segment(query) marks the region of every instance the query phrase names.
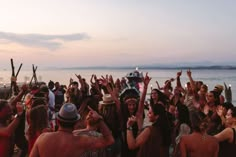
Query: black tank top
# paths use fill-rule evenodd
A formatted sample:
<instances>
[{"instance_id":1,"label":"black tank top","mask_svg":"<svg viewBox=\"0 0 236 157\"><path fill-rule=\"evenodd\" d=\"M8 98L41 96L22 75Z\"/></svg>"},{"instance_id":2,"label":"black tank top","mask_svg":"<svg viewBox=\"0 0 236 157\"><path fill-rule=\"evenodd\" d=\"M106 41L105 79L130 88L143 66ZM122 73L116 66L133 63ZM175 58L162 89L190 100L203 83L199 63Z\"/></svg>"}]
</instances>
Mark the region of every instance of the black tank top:
<instances>
[{"instance_id":1,"label":"black tank top","mask_svg":"<svg viewBox=\"0 0 236 157\"><path fill-rule=\"evenodd\" d=\"M227 142L229 141L224 141L219 143L219 156L217 157L235 157L236 155L236 150L235 152L236 148L236 133L235 128L232 128L233 134L233 142L231 143Z\"/></svg>"}]
</instances>

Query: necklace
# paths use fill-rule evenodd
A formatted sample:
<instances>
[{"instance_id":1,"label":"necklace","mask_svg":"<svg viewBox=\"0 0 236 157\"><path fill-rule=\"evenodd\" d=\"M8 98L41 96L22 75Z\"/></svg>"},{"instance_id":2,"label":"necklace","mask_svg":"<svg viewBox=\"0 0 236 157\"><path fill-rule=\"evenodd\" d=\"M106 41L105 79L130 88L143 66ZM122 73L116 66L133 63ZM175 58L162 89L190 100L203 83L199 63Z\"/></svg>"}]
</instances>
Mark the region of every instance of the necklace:
<instances>
[{"instance_id":1,"label":"necklace","mask_svg":"<svg viewBox=\"0 0 236 157\"><path fill-rule=\"evenodd\" d=\"M205 133L203 134L202 135L202 140L205 141L207 137L207 134Z\"/></svg>"}]
</instances>

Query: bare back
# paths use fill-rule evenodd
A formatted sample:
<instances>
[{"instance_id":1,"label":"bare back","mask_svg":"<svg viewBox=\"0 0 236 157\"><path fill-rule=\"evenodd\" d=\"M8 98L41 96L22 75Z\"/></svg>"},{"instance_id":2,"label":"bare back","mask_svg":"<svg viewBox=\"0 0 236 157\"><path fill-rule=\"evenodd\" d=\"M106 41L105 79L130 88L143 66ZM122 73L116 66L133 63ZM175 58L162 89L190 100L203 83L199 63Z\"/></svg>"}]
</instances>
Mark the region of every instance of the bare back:
<instances>
[{"instance_id":1,"label":"bare back","mask_svg":"<svg viewBox=\"0 0 236 157\"><path fill-rule=\"evenodd\" d=\"M35 147L32 151L30 155L30 157L35 157L39 156L40 153L40 157L49 157L53 156L60 157L77 157L81 156L84 152L90 149L93 149L93 147L98 146L100 141L92 138L90 136L89 138L85 136L73 136L73 134L68 132L55 132L51 133L45 133L40 136L34 146Z\"/></svg>"},{"instance_id":2,"label":"bare back","mask_svg":"<svg viewBox=\"0 0 236 157\"><path fill-rule=\"evenodd\" d=\"M202 157L217 157L219 149L219 146L217 141L215 137L207 135L203 135L199 133L192 133L191 135L187 135L182 137L180 143L180 147L181 157Z\"/></svg>"}]
</instances>

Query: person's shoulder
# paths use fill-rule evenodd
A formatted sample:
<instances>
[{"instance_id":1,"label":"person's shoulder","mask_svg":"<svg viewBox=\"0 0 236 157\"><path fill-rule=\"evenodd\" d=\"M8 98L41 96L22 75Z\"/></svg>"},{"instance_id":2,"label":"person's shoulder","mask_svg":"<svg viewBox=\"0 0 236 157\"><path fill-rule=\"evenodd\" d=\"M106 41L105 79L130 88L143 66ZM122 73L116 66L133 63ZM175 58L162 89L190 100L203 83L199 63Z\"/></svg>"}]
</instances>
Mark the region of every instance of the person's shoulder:
<instances>
[{"instance_id":1,"label":"person's shoulder","mask_svg":"<svg viewBox=\"0 0 236 157\"><path fill-rule=\"evenodd\" d=\"M207 140L208 138L209 143L218 145L219 142L218 141L216 137L209 135L207 135Z\"/></svg>"},{"instance_id":2,"label":"person's shoulder","mask_svg":"<svg viewBox=\"0 0 236 157\"><path fill-rule=\"evenodd\" d=\"M180 138L180 142L185 143L191 143L196 140L194 136L191 134L183 134Z\"/></svg>"},{"instance_id":3,"label":"person's shoulder","mask_svg":"<svg viewBox=\"0 0 236 157\"><path fill-rule=\"evenodd\" d=\"M45 133L44 131L38 138L41 140L44 139L44 140L48 138L54 137L55 136L55 132L46 131L45 129Z\"/></svg>"}]
</instances>

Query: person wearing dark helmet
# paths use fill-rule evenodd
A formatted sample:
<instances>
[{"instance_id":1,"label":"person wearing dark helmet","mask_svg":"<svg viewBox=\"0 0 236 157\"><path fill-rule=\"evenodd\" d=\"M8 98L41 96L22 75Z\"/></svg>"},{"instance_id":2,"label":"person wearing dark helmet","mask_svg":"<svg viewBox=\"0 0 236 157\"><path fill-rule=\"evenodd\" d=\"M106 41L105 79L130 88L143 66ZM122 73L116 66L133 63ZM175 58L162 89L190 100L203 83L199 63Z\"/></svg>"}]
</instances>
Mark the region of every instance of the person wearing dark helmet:
<instances>
[{"instance_id":1,"label":"person wearing dark helmet","mask_svg":"<svg viewBox=\"0 0 236 157\"><path fill-rule=\"evenodd\" d=\"M65 103L61 108L57 116L56 115L59 128L56 132L42 134L37 140L31 152L30 157L49 157L53 156L60 157L78 157L82 155L86 151L94 149L103 148L115 142L110 131L103 121L102 117L95 111L89 108L90 111L88 116L90 116L98 122L98 126L103 136L100 138L95 138L87 136L73 136L73 128L76 123L80 118L80 116L77 112L76 106L71 103Z\"/></svg>"}]
</instances>

